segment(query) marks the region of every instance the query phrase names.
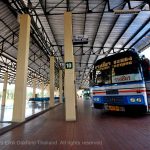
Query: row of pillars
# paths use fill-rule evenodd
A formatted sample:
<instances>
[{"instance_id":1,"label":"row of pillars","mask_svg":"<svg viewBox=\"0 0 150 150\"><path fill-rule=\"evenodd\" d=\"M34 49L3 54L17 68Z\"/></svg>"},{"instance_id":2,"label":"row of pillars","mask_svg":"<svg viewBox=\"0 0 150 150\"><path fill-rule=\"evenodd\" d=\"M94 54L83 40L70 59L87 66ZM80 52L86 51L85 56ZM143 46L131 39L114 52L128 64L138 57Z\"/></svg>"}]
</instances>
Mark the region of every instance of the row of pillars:
<instances>
[{"instance_id":1,"label":"row of pillars","mask_svg":"<svg viewBox=\"0 0 150 150\"><path fill-rule=\"evenodd\" d=\"M7 88L8 76L8 72L5 72L4 77L4 82L3 89L2 102L2 106L6 105L5 104L6 98Z\"/></svg>"},{"instance_id":2,"label":"row of pillars","mask_svg":"<svg viewBox=\"0 0 150 150\"><path fill-rule=\"evenodd\" d=\"M17 63L16 77L15 88L14 100L13 115L12 121L17 122L21 122L25 120L26 95L27 76L28 66L29 47L30 35L30 22L31 20L29 15L27 14L22 14L19 19L20 23L19 40L18 46ZM70 62L71 62L73 66L69 69L65 68L64 88L65 106L65 115L66 121L75 121L76 119L76 104L75 83L75 66L73 53L72 34L72 16L71 12L65 12L64 15L64 46L65 50L64 55L64 59L65 63ZM55 85L54 63L55 59L54 56L50 56L50 84L49 88L50 94L50 107L54 107L54 87L55 89L54 83ZM60 99L61 101L63 97L62 78L62 70L60 70L59 75L59 87ZM4 90L5 92L3 94L6 98L6 92L7 84L5 83L5 79L9 78L7 73L4 80ZM35 80L33 84L34 88L35 86ZM35 95L35 91L33 91L33 95Z\"/></svg>"},{"instance_id":3,"label":"row of pillars","mask_svg":"<svg viewBox=\"0 0 150 150\"><path fill-rule=\"evenodd\" d=\"M4 106L5 106L6 100L7 91L8 77L8 72L5 72L4 76L3 91L2 97L2 101L1 105ZM36 88L37 84L36 86L37 79L35 77L33 80L33 89L32 98L35 98L36 96ZM60 80L59 88L59 90L60 88L59 93L62 94L62 70L58 71L60 72L59 75L59 82ZM40 87L41 91L40 95L42 96L40 97L44 97L44 82L41 82ZM49 93L50 85L51 84L48 84L47 89L48 93L49 91L48 95L50 98L50 91ZM58 100L61 102L62 104L62 100ZM60 96L61 98L63 97L61 96Z\"/></svg>"},{"instance_id":4,"label":"row of pillars","mask_svg":"<svg viewBox=\"0 0 150 150\"><path fill-rule=\"evenodd\" d=\"M36 94L36 85L37 79L35 77L33 80L33 90L32 97L35 98ZM44 82L41 82L40 86L41 90L41 97L44 97ZM49 90L50 89L46 90L49 91Z\"/></svg>"}]
</instances>

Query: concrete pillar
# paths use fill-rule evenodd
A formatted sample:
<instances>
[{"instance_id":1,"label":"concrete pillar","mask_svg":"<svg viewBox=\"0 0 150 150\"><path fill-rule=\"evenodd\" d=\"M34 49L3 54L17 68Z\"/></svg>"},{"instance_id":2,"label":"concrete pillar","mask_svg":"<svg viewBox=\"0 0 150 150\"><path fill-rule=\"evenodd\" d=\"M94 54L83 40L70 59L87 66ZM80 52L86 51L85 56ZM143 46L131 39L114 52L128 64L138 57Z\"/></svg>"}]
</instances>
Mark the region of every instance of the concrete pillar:
<instances>
[{"instance_id":1,"label":"concrete pillar","mask_svg":"<svg viewBox=\"0 0 150 150\"><path fill-rule=\"evenodd\" d=\"M54 97L55 83L55 71L54 68L55 70L54 66L55 68L54 63L54 56L51 56L50 59L50 107L53 107L54 105Z\"/></svg>"},{"instance_id":2,"label":"concrete pillar","mask_svg":"<svg viewBox=\"0 0 150 150\"><path fill-rule=\"evenodd\" d=\"M62 70L59 70L59 102L62 103L63 101L62 100L63 96L63 92L62 81Z\"/></svg>"},{"instance_id":3,"label":"concrete pillar","mask_svg":"<svg viewBox=\"0 0 150 150\"><path fill-rule=\"evenodd\" d=\"M6 99L7 89L8 76L8 72L5 72L4 77L3 90L2 102L2 106L5 106Z\"/></svg>"},{"instance_id":4,"label":"concrete pillar","mask_svg":"<svg viewBox=\"0 0 150 150\"><path fill-rule=\"evenodd\" d=\"M15 86L14 103L13 112L13 116L12 121L17 122L21 122L25 120L25 116L26 98L26 89L27 83L28 65L29 48L30 28L30 16L27 14L21 14L20 17L20 23L19 40L18 46L17 61L16 79Z\"/></svg>"},{"instance_id":5,"label":"concrete pillar","mask_svg":"<svg viewBox=\"0 0 150 150\"><path fill-rule=\"evenodd\" d=\"M41 82L41 97L44 97L44 82Z\"/></svg>"},{"instance_id":6,"label":"concrete pillar","mask_svg":"<svg viewBox=\"0 0 150 150\"><path fill-rule=\"evenodd\" d=\"M74 74L75 67L74 60L73 50L72 35L72 16L71 12L65 12L64 15L64 51L65 49L64 53L65 67L66 65L65 72L64 89L65 89L64 93L65 95L66 115L66 121L74 121L76 120L76 116L75 99L75 91L74 76L75 72ZM71 66L73 67L70 67ZM67 69L68 68L70 69Z\"/></svg>"},{"instance_id":7,"label":"concrete pillar","mask_svg":"<svg viewBox=\"0 0 150 150\"><path fill-rule=\"evenodd\" d=\"M36 92L36 78L34 78L33 81L33 89L32 98L35 98Z\"/></svg>"}]
</instances>

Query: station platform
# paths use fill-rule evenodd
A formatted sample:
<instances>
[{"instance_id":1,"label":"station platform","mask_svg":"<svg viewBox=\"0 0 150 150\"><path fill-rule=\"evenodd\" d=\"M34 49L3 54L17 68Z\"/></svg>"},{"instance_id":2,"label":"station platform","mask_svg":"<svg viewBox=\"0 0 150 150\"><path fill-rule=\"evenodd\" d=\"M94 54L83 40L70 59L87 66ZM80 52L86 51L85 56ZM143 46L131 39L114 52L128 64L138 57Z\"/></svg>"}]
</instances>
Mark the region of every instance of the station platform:
<instances>
[{"instance_id":1,"label":"station platform","mask_svg":"<svg viewBox=\"0 0 150 150\"><path fill-rule=\"evenodd\" d=\"M78 99L77 114L77 121L73 122L65 122L65 108L64 104L59 105L43 114L27 122L0 136L0 149L3 150L21 150L42 150L40 149L49 150L85 150L118 150L146 150L150 149L150 141L149 143L150 135L150 115L134 116L127 115L123 113L108 113L95 109L91 105L91 101L89 100Z\"/></svg>"},{"instance_id":2,"label":"station platform","mask_svg":"<svg viewBox=\"0 0 150 150\"><path fill-rule=\"evenodd\" d=\"M13 111L13 103L6 103L6 105L4 106L0 105L0 135L2 131L3 134L3 130L4 131L8 129L6 128L10 126L13 125L12 119ZM25 118L28 119L32 118L37 115L43 112L44 111L48 110L50 108L49 106L49 102L33 102L27 101L26 104L25 114ZM55 105L58 105L58 102L55 102ZM4 129L5 128L7 129Z\"/></svg>"}]
</instances>

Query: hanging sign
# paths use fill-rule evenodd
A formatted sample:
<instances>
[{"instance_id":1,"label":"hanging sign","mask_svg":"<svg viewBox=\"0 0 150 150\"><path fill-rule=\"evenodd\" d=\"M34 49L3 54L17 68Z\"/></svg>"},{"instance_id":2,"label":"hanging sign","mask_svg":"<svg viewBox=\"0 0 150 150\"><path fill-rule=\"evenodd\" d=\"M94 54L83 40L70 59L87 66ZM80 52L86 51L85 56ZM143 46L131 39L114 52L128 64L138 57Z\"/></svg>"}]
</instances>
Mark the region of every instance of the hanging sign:
<instances>
[{"instance_id":1,"label":"hanging sign","mask_svg":"<svg viewBox=\"0 0 150 150\"><path fill-rule=\"evenodd\" d=\"M68 69L72 69L73 67L73 63L71 62L66 62L65 64L65 68Z\"/></svg>"}]
</instances>

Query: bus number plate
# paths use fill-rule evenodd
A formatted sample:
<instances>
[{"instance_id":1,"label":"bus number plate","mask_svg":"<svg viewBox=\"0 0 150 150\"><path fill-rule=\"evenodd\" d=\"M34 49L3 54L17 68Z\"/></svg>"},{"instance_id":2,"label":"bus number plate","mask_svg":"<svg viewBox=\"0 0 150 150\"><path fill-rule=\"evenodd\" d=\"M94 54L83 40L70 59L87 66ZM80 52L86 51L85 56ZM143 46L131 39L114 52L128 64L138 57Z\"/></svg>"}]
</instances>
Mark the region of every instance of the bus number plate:
<instances>
[{"instance_id":1,"label":"bus number plate","mask_svg":"<svg viewBox=\"0 0 150 150\"><path fill-rule=\"evenodd\" d=\"M105 110L116 111L125 111L124 107L117 106L113 106L105 104L104 107Z\"/></svg>"}]
</instances>

